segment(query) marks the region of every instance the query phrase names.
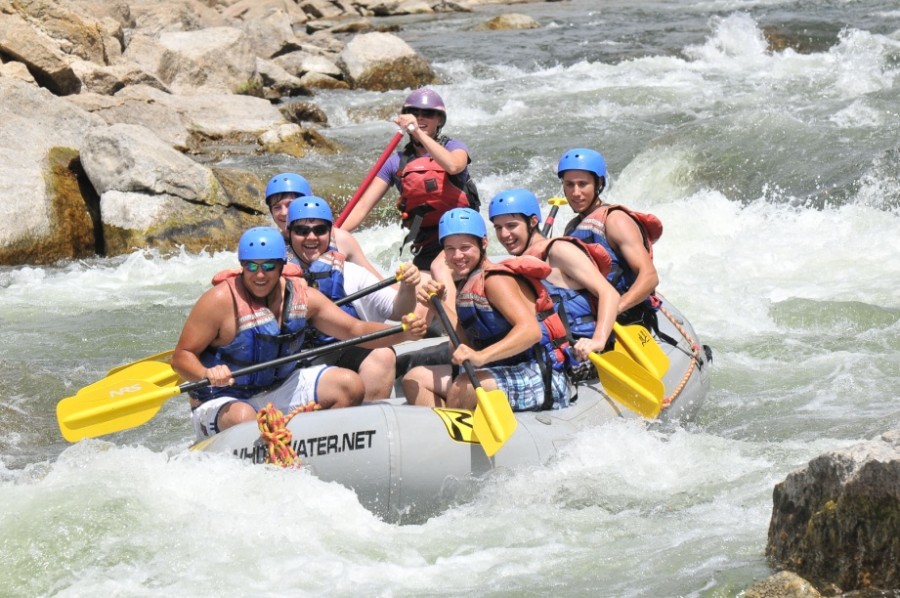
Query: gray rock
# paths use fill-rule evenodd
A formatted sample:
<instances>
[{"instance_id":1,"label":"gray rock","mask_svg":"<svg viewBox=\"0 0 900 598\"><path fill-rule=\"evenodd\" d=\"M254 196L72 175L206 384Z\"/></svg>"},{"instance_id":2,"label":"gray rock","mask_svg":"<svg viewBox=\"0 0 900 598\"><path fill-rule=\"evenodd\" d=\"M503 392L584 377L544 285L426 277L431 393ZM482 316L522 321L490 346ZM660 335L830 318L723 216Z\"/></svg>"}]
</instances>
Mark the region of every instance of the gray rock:
<instances>
[{"instance_id":1,"label":"gray rock","mask_svg":"<svg viewBox=\"0 0 900 598\"><path fill-rule=\"evenodd\" d=\"M436 77L428 62L400 38L388 33L373 32L359 35L352 39L341 52L339 64L344 72L345 79L352 87L382 91L419 86L434 82Z\"/></svg>"},{"instance_id":2,"label":"gray rock","mask_svg":"<svg viewBox=\"0 0 900 598\"><path fill-rule=\"evenodd\" d=\"M867 588L900 589L900 447L900 429L883 434L877 439L816 457L806 468L792 473L774 489L773 512L768 534L767 555L774 567L796 572L819 587L830 583L849 591Z\"/></svg>"}]
</instances>

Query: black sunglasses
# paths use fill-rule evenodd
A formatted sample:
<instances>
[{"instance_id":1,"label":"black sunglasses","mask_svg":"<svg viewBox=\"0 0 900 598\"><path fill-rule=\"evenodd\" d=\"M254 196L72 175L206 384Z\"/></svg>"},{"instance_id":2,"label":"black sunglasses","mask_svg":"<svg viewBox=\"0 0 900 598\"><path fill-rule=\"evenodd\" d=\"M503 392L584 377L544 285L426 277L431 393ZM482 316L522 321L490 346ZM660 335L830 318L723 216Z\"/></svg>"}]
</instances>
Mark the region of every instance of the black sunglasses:
<instances>
[{"instance_id":1,"label":"black sunglasses","mask_svg":"<svg viewBox=\"0 0 900 598\"><path fill-rule=\"evenodd\" d=\"M311 231L317 236L321 236L329 232L331 226L326 224L319 224L312 226L298 224L291 228L291 232L299 236L303 237L307 236Z\"/></svg>"},{"instance_id":2,"label":"black sunglasses","mask_svg":"<svg viewBox=\"0 0 900 598\"><path fill-rule=\"evenodd\" d=\"M404 108L402 112L405 114L409 114L413 115L417 117L434 118L438 113L438 111L434 109Z\"/></svg>"},{"instance_id":3,"label":"black sunglasses","mask_svg":"<svg viewBox=\"0 0 900 598\"><path fill-rule=\"evenodd\" d=\"M243 267L248 271L255 274L261 267L264 272L271 272L275 270L280 263L280 261L275 260L271 260L260 263L258 262L248 261L243 263Z\"/></svg>"}]
</instances>

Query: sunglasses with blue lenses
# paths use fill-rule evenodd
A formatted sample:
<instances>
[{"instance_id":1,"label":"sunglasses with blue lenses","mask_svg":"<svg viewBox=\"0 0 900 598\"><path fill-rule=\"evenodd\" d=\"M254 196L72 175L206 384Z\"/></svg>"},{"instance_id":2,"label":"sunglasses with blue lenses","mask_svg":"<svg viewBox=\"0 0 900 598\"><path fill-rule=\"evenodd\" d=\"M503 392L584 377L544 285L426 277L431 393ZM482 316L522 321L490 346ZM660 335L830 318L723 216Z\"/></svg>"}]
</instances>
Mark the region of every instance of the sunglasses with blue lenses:
<instances>
[{"instance_id":1,"label":"sunglasses with blue lenses","mask_svg":"<svg viewBox=\"0 0 900 598\"><path fill-rule=\"evenodd\" d=\"M434 118L438 114L437 110L431 109L405 108L401 112L405 114L410 114L417 117Z\"/></svg>"},{"instance_id":2,"label":"sunglasses with blue lenses","mask_svg":"<svg viewBox=\"0 0 900 598\"><path fill-rule=\"evenodd\" d=\"M311 232L317 236L321 236L329 232L331 227L326 224L319 224L312 226L299 224L291 227L291 232L298 235L298 236L305 237Z\"/></svg>"},{"instance_id":3,"label":"sunglasses with blue lenses","mask_svg":"<svg viewBox=\"0 0 900 598\"><path fill-rule=\"evenodd\" d=\"M248 272L255 273L262 267L263 272L272 272L282 263L278 260L271 260L260 263L251 261L243 262L243 266Z\"/></svg>"}]
</instances>

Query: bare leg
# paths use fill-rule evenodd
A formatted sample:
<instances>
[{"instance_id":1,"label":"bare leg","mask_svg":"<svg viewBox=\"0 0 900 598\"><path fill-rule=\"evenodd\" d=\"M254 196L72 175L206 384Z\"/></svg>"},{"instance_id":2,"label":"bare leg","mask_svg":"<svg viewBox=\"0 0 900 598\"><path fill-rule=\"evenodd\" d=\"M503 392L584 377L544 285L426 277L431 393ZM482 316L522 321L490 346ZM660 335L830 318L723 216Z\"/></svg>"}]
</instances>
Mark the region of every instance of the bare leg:
<instances>
[{"instance_id":1,"label":"bare leg","mask_svg":"<svg viewBox=\"0 0 900 598\"><path fill-rule=\"evenodd\" d=\"M396 356L393 350L389 348L379 348L374 350L360 363L359 374L363 381L365 388L365 401L381 400L390 396L393 388L396 366Z\"/></svg>"},{"instance_id":2,"label":"bare leg","mask_svg":"<svg viewBox=\"0 0 900 598\"><path fill-rule=\"evenodd\" d=\"M451 408L466 409L475 409L477 405L477 396L475 387L472 384L467 374L463 373L456 378L449 390L447 398L447 406ZM482 387L486 391L498 390L496 382L487 370L476 370L476 374Z\"/></svg>"},{"instance_id":3,"label":"bare leg","mask_svg":"<svg viewBox=\"0 0 900 598\"><path fill-rule=\"evenodd\" d=\"M356 372L343 368L332 367L325 370L321 375L317 383L316 390L319 405L324 409L350 407L361 404L365 394L365 388L361 377Z\"/></svg>"},{"instance_id":4,"label":"bare leg","mask_svg":"<svg viewBox=\"0 0 900 598\"><path fill-rule=\"evenodd\" d=\"M452 373L450 365L440 365L436 366L420 366L412 369L402 378L402 387L408 404L430 407L443 407L451 383Z\"/></svg>"},{"instance_id":5,"label":"bare leg","mask_svg":"<svg viewBox=\"0 0 900 598\"><path fill-rule=\"evenodd\" d=\"M256 421L257 417L257 412L251 405L242 401L233 401L226 404L219 412L217 416L216 424L219 430L222 431L241 423L248 421Z\"/></svg>"}]
</instances>

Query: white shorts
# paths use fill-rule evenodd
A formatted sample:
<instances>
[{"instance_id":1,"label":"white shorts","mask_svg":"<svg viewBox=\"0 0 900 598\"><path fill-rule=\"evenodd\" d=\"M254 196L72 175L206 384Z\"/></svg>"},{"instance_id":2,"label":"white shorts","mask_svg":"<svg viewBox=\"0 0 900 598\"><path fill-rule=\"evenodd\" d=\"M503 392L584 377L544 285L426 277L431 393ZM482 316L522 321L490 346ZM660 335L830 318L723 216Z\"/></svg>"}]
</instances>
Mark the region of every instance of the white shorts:
<instances>
[{"instance_id":1,"label":"white shorts","mask_svg":"<svg viewBox=\"0 0 900 598\"><path fill-rule=\"evenodd\" d=\"M240 400L249 404L258 411L270 403L286 414L298 407L318 402L317 389L319 379L323 372L333 366L325 365L317 365L295 370L280 386L258 394L246 400L227 396L222 396L203 402L192 411L192 421L197 441L202 440L218 433L217 418L223 407L232 402Z\"/></svg>"}]
</instances>

